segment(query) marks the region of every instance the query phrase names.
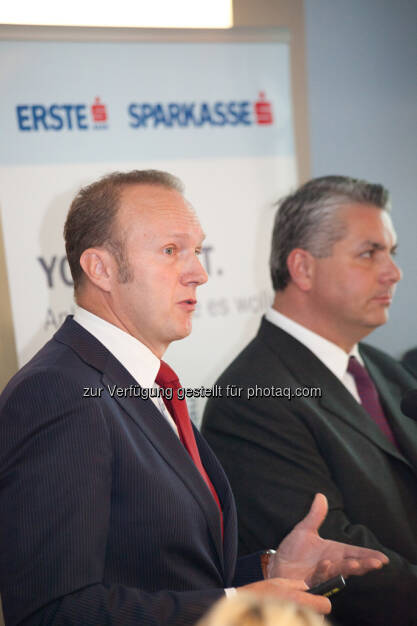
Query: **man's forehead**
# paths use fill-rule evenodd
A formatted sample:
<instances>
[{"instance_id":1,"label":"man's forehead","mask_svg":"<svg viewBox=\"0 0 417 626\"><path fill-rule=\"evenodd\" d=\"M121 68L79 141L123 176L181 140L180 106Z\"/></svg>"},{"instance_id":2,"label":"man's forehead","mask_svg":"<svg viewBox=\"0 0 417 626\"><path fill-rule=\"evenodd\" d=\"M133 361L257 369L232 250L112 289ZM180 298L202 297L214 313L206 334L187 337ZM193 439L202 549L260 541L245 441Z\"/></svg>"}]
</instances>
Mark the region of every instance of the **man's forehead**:
<instances>
[{"instance_id":1,"label":"man's forehead","mask_svg":"<svg viewBox=\"0 0 417 626\"><path fill-rule=\"evenodd\" d=\"M347 227L347 235L354 233L358 235L368 236L371 231L377 234L377 229L387 230L394 238L396 237L390 213L386 210L371 204L351 204L340 207L339 212L339 218L344 222Z\"/></svg>"},{"instance_id":2,"label":"man's forehead","mask_svg":"<svg viewBox=\"0 0 417 626\"><path fill-rule=\"evenodd\" d=\"M124 189L120 196L117 220L119 227L128 231L133 224L140 223L142 227L158 231L175 234L174 231L179 234L186 234L190 228L199 230L204 237L200 224L194 208L180 192L176 190L157 185L132 185Z\"/></svg>"},{"instance_id":3,"label":"man's forehead","mask_svg":"<svg viewBox=\"0 0 417 626\"><path fill-rule=\"evenodd\" d=\"M163 208L173 206L187 206L192 208L180 191L175 189L156 184L134 184L126 185L121 191L119 201L119 208L144 209Z\"/></svg>"}]
</instances>

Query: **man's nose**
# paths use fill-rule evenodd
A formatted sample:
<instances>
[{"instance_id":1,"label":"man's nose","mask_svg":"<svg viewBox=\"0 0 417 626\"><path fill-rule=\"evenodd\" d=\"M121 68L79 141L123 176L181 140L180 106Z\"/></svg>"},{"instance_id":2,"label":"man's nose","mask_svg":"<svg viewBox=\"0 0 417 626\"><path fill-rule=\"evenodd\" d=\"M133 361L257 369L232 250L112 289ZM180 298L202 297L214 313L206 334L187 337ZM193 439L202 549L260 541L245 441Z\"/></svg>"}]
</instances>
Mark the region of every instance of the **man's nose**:
<instances>
[{"instance_id":1,"label":"man's nose","mask_svg":"<svg viewBox=\"0 0 417 626\"><path fill-rule=\"evenodd\" d=\"M185 269L183 277L183 281L187 284L193 283L198 286L205 283L208 279L208 275L201 262L197 255L193 255L192 259L190 261L190 265Z\"/></svg>"},{"instance_id":2,"label":"man's nose","mask_svg":"<svg viewBox=\"0 0 417 626\"><path fill-rule=\"evenodd\" d=\"M391 283L395 284L401 280L403 275L402 271L391 256L388 258L386 267L384 269L383 278Z\"/></svg>"}]
</instances>

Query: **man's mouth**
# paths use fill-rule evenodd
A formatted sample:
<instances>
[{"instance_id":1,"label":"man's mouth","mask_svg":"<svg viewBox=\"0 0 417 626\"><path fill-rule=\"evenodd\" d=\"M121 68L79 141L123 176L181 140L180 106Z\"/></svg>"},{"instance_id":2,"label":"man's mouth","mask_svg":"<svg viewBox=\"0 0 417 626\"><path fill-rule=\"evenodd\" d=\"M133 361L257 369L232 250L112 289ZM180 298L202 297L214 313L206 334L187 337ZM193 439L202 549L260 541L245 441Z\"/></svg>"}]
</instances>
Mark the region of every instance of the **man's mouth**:
<instances>
[{"instance_id":1,"label":"man's mouth","mask_svg":"<svg viewBox=\"0 0 417 626\"><path fill-rule=\"evenodd\" d=\"M181 306L181 307L189 311L194 311L197 303L197 300L192 298L188 298L190 299L185 299L177 303Z\"/></svg>"},{"instance_id":2,"label":"man's mouth","mask_svg":"<svg viewBox=\"0 0 417 626\"><path fill-rule=\"evenodd\" d=\"M391 293L384 293L374 297L373 299L383 304L391 304L393 296L393 294Z\"/></svg>"}]
</instances>

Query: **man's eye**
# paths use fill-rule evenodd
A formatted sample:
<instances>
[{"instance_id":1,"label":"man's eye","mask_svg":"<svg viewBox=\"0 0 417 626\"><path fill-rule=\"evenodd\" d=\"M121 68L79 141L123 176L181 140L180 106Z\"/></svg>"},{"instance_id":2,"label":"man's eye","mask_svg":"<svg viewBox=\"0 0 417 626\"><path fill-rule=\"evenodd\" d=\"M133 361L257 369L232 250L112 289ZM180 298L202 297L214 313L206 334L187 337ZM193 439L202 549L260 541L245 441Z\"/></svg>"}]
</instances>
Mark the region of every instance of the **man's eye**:
<instances>
[{"instance_id":1,"label":"man's eye","mask_svg":"<svg viewBox=\"0 0 417 626\"><path fill-rule=\"evenodd\" d=\"M175 250L174 246L168 246L164 248L164 253L168 255L173 255L175 251Z\"/></svg>"},{"instance_id":2,"label":"man's eye","mask_svg":"<svg viewBox=\"0 0 417 626\"><path fill-rule=\"evenodd\" d=\"M372 258L373 254L374 254L374 250L372 249L373 250L368 250L363 252L360 256L363 258Z\"/></svg>"},{"instance_id":3,"label":"man's eye","mask_svg":"<svg viewBox=\"0 0 417 626\"><path fill-rule=\"evenodd\" d=\"M200 248L196 248L195 250L195 254L197 255L201 255L202 251L202 249Z\"/></svg>"}]
</instances>

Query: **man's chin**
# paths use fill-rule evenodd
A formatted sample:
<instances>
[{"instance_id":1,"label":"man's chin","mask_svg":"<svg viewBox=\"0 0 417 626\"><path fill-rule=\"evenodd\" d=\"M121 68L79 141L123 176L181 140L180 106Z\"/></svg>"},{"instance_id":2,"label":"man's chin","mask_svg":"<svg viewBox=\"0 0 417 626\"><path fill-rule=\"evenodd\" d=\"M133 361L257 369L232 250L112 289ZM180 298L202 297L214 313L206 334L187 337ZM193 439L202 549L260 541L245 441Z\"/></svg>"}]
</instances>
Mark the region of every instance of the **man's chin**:
<instances>
[{"instance_id":1,"label":"man's chin","mask_svg":"<svg viewBox=\"0 0 417 626\"><path fill-rule=\"evenodd\" d=\"M190 335L192 331L192 324L190 320L190 323L185 326L181 328L176 330L175 335L169 340L172 341L177 341L183 339L184 339Z\"/></svg>"},{"instance_id":2,"label":"man's chin","mask_svg":"<svg viewBox=\"0 0 417 626\"><path fill-rule=\"evenodd\" d=\"M371 332L379 327L384 325L388 320L389 316L388 309L384 309L386 310L382 311L377 315L375 315L371 317L366 321L365 325L369 330L369 332Z\"/></svg>"}]
</instances>

